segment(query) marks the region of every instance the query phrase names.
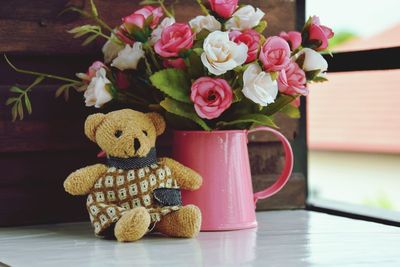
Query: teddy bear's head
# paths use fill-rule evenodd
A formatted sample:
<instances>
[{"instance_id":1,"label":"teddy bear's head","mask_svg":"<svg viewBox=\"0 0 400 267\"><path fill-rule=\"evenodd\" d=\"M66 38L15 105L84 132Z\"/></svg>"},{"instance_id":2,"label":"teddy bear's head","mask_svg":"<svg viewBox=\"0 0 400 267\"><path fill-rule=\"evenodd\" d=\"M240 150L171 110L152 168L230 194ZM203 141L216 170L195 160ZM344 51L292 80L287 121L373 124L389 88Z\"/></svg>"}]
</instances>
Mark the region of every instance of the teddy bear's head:
<instances>
[{"instance_id":1,"label":"teddy bear's head","mask_svg":"<svg viewBox=\"0 0 400 267\"><path fill-rule=\"evenodd\" d=\"M155 145L156 138L164 132L165 128L165 122L161 115L157 113L144 113L128 109L123 109L105 114L99 113L91 115L85 120L85 133L88 138L99 146L109 156L122 158L137 157L145 157Z\"/></svg>"}]
</instances>

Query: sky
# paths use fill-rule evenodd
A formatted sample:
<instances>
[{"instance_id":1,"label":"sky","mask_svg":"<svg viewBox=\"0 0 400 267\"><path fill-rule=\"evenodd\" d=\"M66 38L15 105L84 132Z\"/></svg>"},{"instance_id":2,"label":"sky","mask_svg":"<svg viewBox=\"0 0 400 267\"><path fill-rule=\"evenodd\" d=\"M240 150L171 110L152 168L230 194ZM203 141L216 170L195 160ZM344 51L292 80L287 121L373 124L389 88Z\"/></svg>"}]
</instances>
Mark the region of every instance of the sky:
<instances>
[{"instance_id":1,"label":"sky","mask_svg":"<svg viewBox=\"0 0 400 267\"><path fill-rule=\"evenodd\" d=\"M365 37L375 34L398 23L400 24L400 0L319 0L306 0L306 13L307 17L311 15L319 15L322 25L327 25L337 32L344 30L352 32L360 36Z\"/></svg>"}]
</instances>

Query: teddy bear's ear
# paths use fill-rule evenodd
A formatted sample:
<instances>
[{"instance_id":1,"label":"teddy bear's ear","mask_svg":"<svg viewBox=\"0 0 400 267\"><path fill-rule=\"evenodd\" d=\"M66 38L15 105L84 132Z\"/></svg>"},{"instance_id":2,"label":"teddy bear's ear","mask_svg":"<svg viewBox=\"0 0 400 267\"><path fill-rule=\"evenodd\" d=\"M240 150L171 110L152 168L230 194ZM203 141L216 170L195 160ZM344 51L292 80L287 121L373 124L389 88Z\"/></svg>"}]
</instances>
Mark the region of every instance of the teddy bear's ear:
<instances>
[{"instance_id":1,"label":"teddy bear's ear","mask_svg":"<svg viewBox=\"0 0 400 267\"><path fill-rule=\"evenodd\" d=\"M100 113L96 113L87 117L84 128L85 134L91 141L96 142L95 138L97 127L101 124L105 117L105 114Z\"/></svg>"},{"instance_id":2,"label":"teddy bear's ear","mask_svg":"<svg viewBox=\"0 0 400 267\"><path fill-rule=\"evenodd\" d=\"M164 119L160 114L153 112L145 114L152 120L152 121L155 127L157 136L161 135L165 130L166 126L165 120Z\"/></svg>"}]
</instances>

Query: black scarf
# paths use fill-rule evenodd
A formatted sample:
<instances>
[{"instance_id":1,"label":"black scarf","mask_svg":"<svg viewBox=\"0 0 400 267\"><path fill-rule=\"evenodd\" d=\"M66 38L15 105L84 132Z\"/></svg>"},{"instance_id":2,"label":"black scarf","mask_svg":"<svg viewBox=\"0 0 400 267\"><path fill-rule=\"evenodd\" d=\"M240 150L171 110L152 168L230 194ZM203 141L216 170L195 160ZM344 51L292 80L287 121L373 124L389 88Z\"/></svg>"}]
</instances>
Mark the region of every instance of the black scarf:
<instances>
[{"instance_id":1,"label":"black scarf","mask_svg":"<svg viewBox=\"0 0 400 267\"><path fill-rule=\"evenodd\" d=\"M133 157L127 158L111 157L111 156L107 158L108 166L113 167L120 169L129 170L142 168L157 163L156 150L155 148L151 148L149 152L146 156L142 157Z\"/></svg>"}]
</instances>

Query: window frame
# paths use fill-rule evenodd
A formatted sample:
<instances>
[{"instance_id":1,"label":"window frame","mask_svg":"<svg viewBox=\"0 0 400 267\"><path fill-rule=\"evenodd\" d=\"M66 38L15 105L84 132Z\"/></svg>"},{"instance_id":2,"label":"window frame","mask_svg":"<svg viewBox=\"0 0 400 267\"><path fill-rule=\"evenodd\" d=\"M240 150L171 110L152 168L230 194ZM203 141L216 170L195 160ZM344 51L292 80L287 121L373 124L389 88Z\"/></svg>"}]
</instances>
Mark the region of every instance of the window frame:
<instances>
[{"instance_id":1,"label":"window frame","mask_svg":"<svg viewBox=\"0 0 400 267\"><path fill-rule=\"evenodd\" d=\"M349 51L333 53L333 56L326 54L324 56L329 66L328 73L363 71L400 69L400 46L395 47L381 48L374 49ZM387 211L383 209L371 208L367 208L360 205L355 205L333 200L328 201L314 198L310 198L309 193L308 168L308 159L302 159L301 163L306 173L306 210L321 212L334 215L374 222L395 226L400 226L400 213L393 211ZM300 109L301 115L300 127L299 132L303 137L306 153L308 156L307 133L306 106L306 98L302 96ZM297 30L300 31L306 20L306 0L296 0L296 17Z\"/></svg>"}]
</instances>

